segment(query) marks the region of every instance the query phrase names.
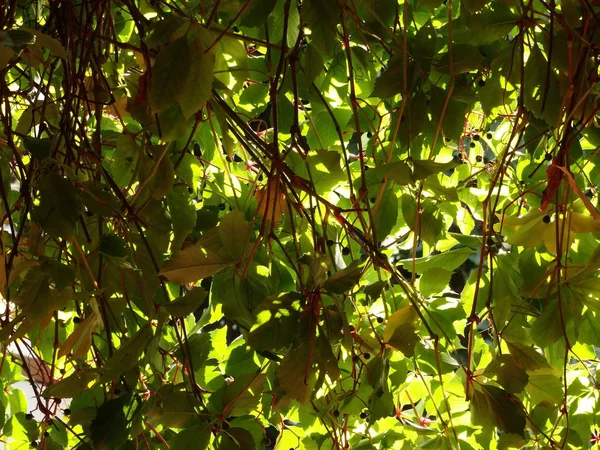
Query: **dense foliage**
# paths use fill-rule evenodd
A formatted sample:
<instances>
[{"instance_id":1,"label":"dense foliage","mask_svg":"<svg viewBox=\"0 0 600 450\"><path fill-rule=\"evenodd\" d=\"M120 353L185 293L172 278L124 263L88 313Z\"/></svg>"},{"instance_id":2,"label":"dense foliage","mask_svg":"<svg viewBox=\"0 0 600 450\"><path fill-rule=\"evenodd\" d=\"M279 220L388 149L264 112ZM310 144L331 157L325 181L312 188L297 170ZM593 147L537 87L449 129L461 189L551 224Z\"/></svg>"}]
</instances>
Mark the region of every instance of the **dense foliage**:
<instances>
[{"instance_id":1,"label":"dense foliage","mask_svg":"<svg viewBox=\"0 0 600 450\"><path fill-rule=\"evenodd\" d=\"M600 4L594 0L79 0L11 0L0 9L0 153L2 342L0 408L1 439L11 448L80 449L373 449L581 448L600 441L596 347L600 347L600 218L597 188L600 179L599 122ZM23 379L32 386L33 400L21 391Z\"/></svg>"}]
</instances>

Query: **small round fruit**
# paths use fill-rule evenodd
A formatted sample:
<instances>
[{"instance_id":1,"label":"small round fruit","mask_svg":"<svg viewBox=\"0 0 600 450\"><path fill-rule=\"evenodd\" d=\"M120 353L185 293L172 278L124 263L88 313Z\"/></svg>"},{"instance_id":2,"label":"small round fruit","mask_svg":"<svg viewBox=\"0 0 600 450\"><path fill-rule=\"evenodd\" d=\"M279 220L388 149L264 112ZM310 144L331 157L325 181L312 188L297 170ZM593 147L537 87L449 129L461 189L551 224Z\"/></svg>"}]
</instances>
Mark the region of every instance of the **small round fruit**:
<instances>
[{"instance_id":1,"label":"small round fruit","mask_svg":"<svg viewBox=\"0 0 600 450\"><path fill-rule=\"evenodd\" d=\"M364 420L365 418L366 420L367 414L366 412L365 412L361 412L360 414L360 418Z\"/></svg>"},{"instance_id":2,"label":"small round fruit","mask_svg":"<svg viewBox=\"0 0 600 450\"><path fill-rule=\"evenodd\" d=\"M342 252L343 255L346 256L350 254L350 248L348 247L343 247Z\"/></svg>"},{"instance_id":3,"label":"small round fruit","mask_svg":"<svg viewBox=\"0 0 600 450\"><path fill-rule=\"evenodd\" d=\"M551 217L549 215L545 215L543 218L543 222L547 224L551 222Z\"/></svg>"},{"instance_id":4,"label":"small round fruit","mask_svg":"<svg viewBox=\"0 0 600 450\"><path fill-rule=\"evenodd\" d=\"M380 324L384 322L384 319L381 317L377 317L377 319L376 319L379 324L380 322Z\"/></svg>"},{"instance_id":5,"label":"small round fruit","mask_svg":"<svg viewBox=\"0 0 600 450\"><path fill-rule=\"evenodd\" d=\"M31 413L27 413L25 416L25 419L28 420L28 421L33 419L33 415Z\"/></svg>"},{"instance_id":6,"label":"small round fruit","mask_svg":"<svg viewBox=\"0 0 600 450\"><path fill-rule=\"evenodd\" d=\"M329 246L329 247L333 246L335 242L333 240L329 239L326 242L327 246Z\"/></svg>"},{"instance_id":7,"label":"small round fruit","mask_svg":"<svg viewBox=\"0 0 600 450\"><path fill-rule=\"evenodd\" d=\"M73 322L76 324L77 324L81 322L81 318L77 316L73 318Z\"/></svg>"},{"instance_id":8,"label":"small round fruit","mask_svg":"<svg viewBox=\"0 0 600 450\"><path fill-rule=\"evenodd\" d=\"M548 153L546 153L545 158L546 161L551 161L553 157L552 158L552 154Z\"/></svg>"},{"instance_id":9,"label":"small round fruit","mask_svg":"<svg viewBox=\"0 0 600 450\"><path fill-rule=\"evenodd\" d=\"M336 409L333 413L334 418L335 417L339 417L340 414L339 410Z\"/></svg>"},{"instance_id":10,"label":"small round fruit","mask_svg":"<svg viewBox=\"0 0 600 450\"><path fill-rule=\"evenodd\" d=\"M479 163L481 163L483 161L483 157L481 155L477 155L476 157L476 161Z\"/></svg>"},{"instance_id":11,"label":"small round fruit","mask_svg":"<svg viewBox=\"0 0 600 450\"><path fill-rule=\"evenodd\" d=\"M485 80L481 79L478 81L478 85L481 87L484 87L486 83Z\"/></svg>"},{"instance_id":12,"label":"small round fruit","mask_svg":"<svg viewBox=\"0 0 600 450\"><path fill-rule=\"evenodd\" d=\"M472 137L473 140L475 141L479 141L480 139L480 138L479 134L474 134Z\"/></svg>"},{"instance_id":13,"label":"small round fruit","mask_svg":"<svg viewBox=\"0 0 600 450\"><path fill-rule=\"evenodd\" d=\"M476 146L475 142L471 142L470 144L470 148L475 148Z\"/></svg>"},{"instance_id":14,"label":"small round fruit","mask_svg":"<svg viewBox=\"0 0 600 450\"><path fill-rule=\"evenodd\" d=\"M364 353L363 356L365 359L370 359L371 355L368 353Z\"/></svg>"},{"instance_id":15,"label":"small round fruit","mask_svg":"<svg viewBox=\"0 0 600 450\"><path fill-rule=\"evenodd\" d=\"M63 410L63 412L65 416L69 416L71 414L71 410L68 408L67 408Z\"/></svg>"},{"instance_id":16,"label":"small round fruit","mask_svg":"<svg viewBox=\"0 0 600 450\"><path fill-rule=\"evenodd\" d=\"M492 139L493 136L491 135L493 134L488 132L486 135L487 140L488 139Z\"/></svg>"}]
</instances>

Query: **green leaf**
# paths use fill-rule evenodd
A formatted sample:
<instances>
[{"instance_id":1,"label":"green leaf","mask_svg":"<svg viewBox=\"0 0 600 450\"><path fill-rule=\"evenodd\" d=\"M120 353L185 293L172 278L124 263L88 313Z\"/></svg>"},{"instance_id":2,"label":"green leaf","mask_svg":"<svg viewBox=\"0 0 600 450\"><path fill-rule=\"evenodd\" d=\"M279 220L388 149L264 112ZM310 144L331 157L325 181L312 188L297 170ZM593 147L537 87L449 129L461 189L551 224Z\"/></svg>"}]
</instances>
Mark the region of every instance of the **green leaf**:
<instances>
[{"instance_id":1,"label":"green leaf","mask_svg":"<svg viewBox=\"0 0 600 450\"><path fill-rule=\"evenodd\" d=\"M485 369L485 375L489 377L496 377L497 382L510 394L518 393L523 391L527 385L529 378L527 372L515 364L514 360L508 355L498 355L496 359L491 362Z\"/></svg>"},{"instance_id":2,"label":"green leaf","mask_svg":"<svg viewBox=\"0 0 600 450\"><path fill-rule=\"evenodd\" d=\"M303 344L289 352L281 363L276 374L276 379L279 385L285 394L299 401L302 405L306 404L313 394L316 383L316 377L312 371L308 371L308 376L305 380L305 374L310 363L309 358L309 353L310 349L308 344Z\"/></svg>"},{"instance_id":3,"label":"green leaf","mask_svg":"<svg viewBox=\"0 0 600 450\"><path fill-rule=\"evenodd\" d=\"M148 343L152 337L152 330L150 324L146 322L135 334L119 347L105 363L102 369L101 377L98 383L103 383L116 379L123 373L134 367L138 362L145 350Z\"/></svg>"},{"instance_id":4,"label":"green leaf","mask_svg":"<svg viewBox=\"0 0 600 450\"><path fill-rule=\"evenodd\" d=\"M322 287L327 291L336 294L342 294L351 290L359 281L362 275L364 264L359 261L353 261L349 266L335 273L324 282Z\"/></svg>"},{"instance_id":5,"label":"green leaf","mask_svg":"<svg viewBox=\"0 0 600 450\"><path fill-rule=\"evenodd\" d=\"M122 238L115 234L110 234L106 233L108 234L103 234L100 240L99 247L100 252L111 257L122 258L126 257L128 255L128 251Z\"/></svg>"},{"instance_id":6,"label":"green leaf","mask_svg":"<svg viewBox=\"0 0 600 450\"><path fill-rule=\"evenodd\" d=\"M133 395L129 394L121 397L110 400L102 404L98 410L95 418L92 420L89 433L95 449L100 450L107 450L120 449L128 439L130 422L132 418L139 408L139 403Z\"/></svg>"},{"instance_id":7,"label":"green leaf","mask_svg":"<svg viewBox=\"0 0 600 450\"><path fill-rule=\"evenodd\" d=\"M456 167L458 164L453 162L441 163L429 160L413 160L413 178L416 180L421 180L426 178L431 175L450 170Z\"/></svg>"},{"instance_id":8,"label":"green leaf","mask_svg":"<svg viewBox=\"0 0 600 450\"><path fill-rule=\"evenodd\" d=\"M72 398L79 394L88 388L89 383L97 378L97 374L92 371L79 371L50 385L42 394L44 398Z\"/></svg>"},{"instance_id":9,"label":"green leaf","mask_svg":"<svg viewBox=\"0 0 600 450\"><path fill-rule=\"evenodd\" d=\"M208 449L212 435L210 424L202 423L180 431L174 438L169 441L169 448L172 450L188 450L191 448L202 450Z\"/></svg>"},{"instance_id":10,"label":"green leaf","mask_svg":"<svg viewBox=\"0 0 600 450\"><path fill-rule=\"evenodd\" d=\"M185 89L188 78L191 71L191 59L192 51L185 35L172 42L160 50L152 70L152 82L150 94L150 99L152 107L155 111L161 111L165 110L185 94Z\"/></svg>"},{"instance_id":11,"label":"green leaf","mask_svg":"<svg viewBox=\"0 0 600 450\"><path fill-rule=\"evenodd\" d=\"M176 175L182 179L186 184L189 187L195 190L199 190L204 171L203 166L196 157L186 152L178 167L175 170Z\"/></svg>"},{"instance_id":12,"label":"green leaf","mask_svg":"<svg viewBox=\"0 0 600 450\"><path fill-rule=\"evenodd\" d=\"M269 297L259 304L255 310L256 321L250 330L247 341L250 346L260 351L269 350L274 351L278 351L290 346L298 330L298 326L300 310L300 301L302 297L296 293L286 293L277 297Z\"/></svg>"},{"instance_id":13,"label":"green leaf","mask_svg":"<svg viewBox=\"0 0 600 450\"><path fill-rule=\"evenodd\" d=\"M384 342L388 345L402 352L406 356L411 358L414 354L414 347L421 340L416 333L415 322L418 316L414 308L410 305L394 312L389 318L383 336Z\"/></svg>"},{"instance_id":14,"label":"green leaf","mask_svg":"<svg viewBox=\"0 0 600 450\"><path fill-rule=\"evenodd\" d=\"M502 431L506 433L513 433L524 437L526 420L522 405L520 405L517 399L509 394L504 390L490 385L481 385L477 388L474 388L472 392L471 405L471 419L474 425L490 425L495 426Z\"/></svg>"},{"instance_id":15,"label":"green leaf","mask_svg":"<svg viewBox=\"0 0 600 450\"><path fill-rule=\"evenodd\" d=\"M191 196L185 186L177 186L167 194L167 204L171 214L174 237L173 235L172 250L180 250L185 239L192 231L196 225L197 217L197 212Z\"/></svg>"},{"instance_id":16,"label":"green leaf","mask_svg":"<svg viewBox=\"0 0 600 450\"><path fill-rule=\"evenodd\" d=\"M518 367L528 371L533 371L533 370L550 368L551 367L543 354L541 354L532 348L516 342L507 341L505 341L511 355L515 363Z\"/></svg>"},{"instance_id":17,"label":"green leaf","mask_svg":"<svg viewBox=\"0 0 600 450\"><path fill-rule=\"evenodd\" d=\"M175 32L184 25L185 21L182 17L177 14L172 13L167 15L164 19L153 23L149 26L147 34L144 40L147 46L151 49L163 44L166 44L171 38Z\"/></svg>"},{"instance_id":18,"label":"green leaf","mask_svg":"<svg viewBox=\"0 0 600 450\"><path fill-rule=\"evenodd\" d=\"M221 256L217 251L204 247L200 243L195 245L191 245L178 252L165 263L160 270L159 275L164 276L170 281L181 285L199 281L200 280L216 274L233 265L233 261L228 257Z\"/></svg>"},{"instance_id":19,"label":"green leaf","mask_svg":"<svg viewBox=\"0 0 600 450\"><path fill-rule=\"evenodd\" d=\"M51 155L52 145L52 140L47 138L41 139L32 138L28 136L25 136L23 141L25 147L33 156L39 160L43 160L47 158Z\"/></svg>"},{"instance_id":20,"label":"green leaf","mask_svg":"<svg viewBox=\"0 0 600 450\"><path fill-rule=\"evenodd\" d=\"M248 27L257 27L265 25L265 17L269 16L273 11L278 0L253 0L243 14L240 20L240 25Z\"/></svg>"},{"instance_id":21,"label":"green leaf","mask_svg":"<svg viewBox=\"0 0 600 450\"><path fill-rule=\"evenodd\" d=\"M207 296L207 292L201 287L195 287L189 291L184 295L179 297L164 305L165 309L174 317L184 317L196 311L203 303Z\"/></svg>"},{"instance_id":22,"label":"green leaf","mask_svg":"<svg viewBox=\"0 0 600 450\"><path fill-rule=\"evenodd\" d=\"M334 48L337 43L336 32L336 28L339 21L340 13L336 1L324 2L320 0L306 0L302 5L302 16L311 32L311 43L316 47L329 59L333 54Z\"/></svg>"},{"instance_id":23,"label":"green leaf","mask_svg":"<svg viewBox=\"0 0 600 450\"><path fill-rule=\"evenodd\" d=\"M477 253L476 251L469 248L463 247L456 249L447 251L439 254L433 255L423 258L418 258L414 259L414 268L417 273L423 273L428 270L435 269L443 269L449 271L451 271L457 268L466 261L467 258ZM413 259L404 259L406 260L397 261L406 268L413 268Z\"/></svg>"},{"instance_id":24,"label":"green leaf","mask_svg":"<svg viewBox=\"0 0 600 450\"><path fill-rule=\"evenodd\" d=\"M389 98L401 93L403 88L404 72L404 58L400 55L395 55L389 60L386 68L377 79L373 91L369 97ZM406 65L407 74L409 77L413 69L407 60Z\"/></svg>"},{"instance_id":25,"label":"green leaf","mask_svg":"<svg viewBox=\"0 0 600 450\"><path fill-rule=\"evenodd\" d=\"M378 209L375 213L374 221L373 225L378 241L381 242L389 236L396 224L398 217L398 199L391 183L388 183L385 188L382 194L379 202ZM385 214L381 212L385 210Z\"/></svg>"},{"instance_id":26,"label":"green leaf","mask_svg":"<svg viewBox=\"0 0 600 450\"><path fill-rule=\"evenodd\" d=\"M242 258L249 243L252 231L252 227L246 220L242 211L238 210L234 210L223 216L218 227L220 237L224 248L232 259L238 260Z\"/></svg>"},{"instance_id":27,"label":"green leaf","mask_svg":"<svg viewBox=\"0 0 600 450\"><path fill-rule=\"evenodd\" d=\"M483 55L479 52L478 48L472 45L464 44L455 44L452 48L452 71L455 75L474 71L480 68L484 59ZM449 51L442 54L435 69L442 73L450 73L450 53Z\"/></svg>"},{"instance_id":28,"label":"green leaf","mask_svg":"<svg viewBox=\"0 0 600 450\"><path fill-rule=\"evenodd\" d=\"M561 379L553 373L548 373L548 371L536 371L532 372L529 372L529 382L526 389L530 397L532 404L546 407L550 407L562 403L564 399L563 394L563 385Z\"/></svg>"},{"instance_id":29,"label":"green leaf","mask_svg":"<svg viewBox=\"0 0 600 450\"><path fill-rule=\"evenodd\" d=\"M177 98L182 110L183 115L186 120L205 106L207 101L211 95L215 57L213 51L207 52L208 47L212 42L211 34L200 28L198 35L189 43L189 71L183 80L183 84L180 89Z\"/></svg>"}]
</instances>

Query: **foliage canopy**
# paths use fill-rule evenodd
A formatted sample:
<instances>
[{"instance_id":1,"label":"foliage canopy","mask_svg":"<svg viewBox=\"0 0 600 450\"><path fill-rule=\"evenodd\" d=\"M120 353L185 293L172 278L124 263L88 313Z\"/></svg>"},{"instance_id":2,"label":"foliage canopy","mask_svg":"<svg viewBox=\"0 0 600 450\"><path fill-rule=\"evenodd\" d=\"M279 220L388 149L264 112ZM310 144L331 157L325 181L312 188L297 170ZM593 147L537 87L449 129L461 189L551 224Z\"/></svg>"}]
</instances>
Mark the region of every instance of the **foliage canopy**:
<instances>
[{"instance_id":1,"label":"foliage canopy","mask_svg":"<svg viewBox=\"0 0 600 450\"><path fill-rule=\"evenodd\" d=\"M0 12L0 194L2 223L0 277L1 304L0 433L9 448L82 449L376 449L581 448L599 442L597 349L600 345L599 97L600 5L595 0L129 0L62 2L46 0L14 0ZM18 387L23 379L32 385L33 404Z\"/></svg>"}]
</instances>

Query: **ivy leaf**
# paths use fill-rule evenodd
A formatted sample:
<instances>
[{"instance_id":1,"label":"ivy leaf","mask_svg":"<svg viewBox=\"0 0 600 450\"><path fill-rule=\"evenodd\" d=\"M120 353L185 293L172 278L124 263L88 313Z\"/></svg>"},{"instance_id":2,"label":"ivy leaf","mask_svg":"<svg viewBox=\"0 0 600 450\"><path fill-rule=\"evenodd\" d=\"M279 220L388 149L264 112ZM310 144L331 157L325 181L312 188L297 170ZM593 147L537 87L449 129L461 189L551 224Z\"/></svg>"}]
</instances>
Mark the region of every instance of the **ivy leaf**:
<instances>
[{"instance_id":1,"label":"ivy leaf","mask_svg":"<svg viewBox=\"0 0 600 450\"><path fill-rule=\"evenodd\" d=\"M389 346L401 351L406 356L411 358L414 354L414 347L421 340L416 333L415 322L418 316L414 308L410 305L394 312L389 318L383 336L384 342Z\"/></svg>"},{"instance_id":2,"label":"ivy leaf","mask_svg":"<svg viewBox=\"0 0 600 450\"><path fill-rule=\"evenodd\" d=\"M200 28L197 35L189 44L189 70L178 93L177 100L180 104L183 115L186 120L205 106L207 101L211 95L213 76L213 72L215 64L215 56L212 50L206 53L207 48L212 42L210 33Z\"/></svg>"},{"instance_id":3,"label":"ivy leaf","mask_svg":"<svg viewBox=\"0 0 600 450\"><path fill-rule=\"evenodd\" d=\"M554 374L554 373L542 370L540 371L529 372L529 382L526 389L530 397L532 404L547 407L551 407L559 404L564 401L563 392L563 385L561 379Z\"/></svg>"},{"instance_id":4,"label":"ivy leaf","mask_svg":"<svg viewBox=\"0 0 600 450\"><path fill-rule=\"evenodd\" d=\"M336 38L336 27L339 20L340 13L336 1L307 0L303 3L302 16L311 32L311 41L313 45L323 52L323 53L329 59L333 54L334 47L338 41Z\"/></svg>"},{"instance_id":5,"label":"ivy leaf","mask_svg":"<svg viewBox=\"0 0 600 450\"><path fill-rule=\"evenodd\" d=\"M203 177L204 169L202 165L195 156L188 153L185 153L179 165L175 170L175 173L185 182L188 187L194 189L195 191L199 189L202 177Z\"/></svg>"},{"instance_id":6,"label":"ivy leaf","mask_svg":"<svg viewBox=\"0 0 600 450\"><path fill-rule=\"evenodd\" d=\"M277 0L253 0L243 14L240 20L240 25L248 27L258 27L265 24L265 17L271 14L275 7Z\"/></svg>"},{"instance_id":7,"label":"ivy leaf","mask_svg":"<svg viewBox=\"0 0 600 450\"><path fill-rule=\"evenodd\" d=\"M180 431L173 439L169 441L169 448L172 450L188 450L191 448L202 450L208 449L211 439L212 434L210 424L202 423Z\"/></svg>"},{"instance_id":8,"label":"ivy leaf","mask_svg":"<svg viewBox=\"0 0 600 450\"><path fill-rule=\"evenodd\" d=\"M224 407L223 411L228 411L231 416L240 416L250 414L260 403L263 392L266 379L266 374L262 373L247 373L237 378L231 383L225 385L223 395L223 403Z\"/></svg>"},{"instance_id":9,"label":"ivy leaf","mask_svg":"<svg viewBox=\"0 0 600 450\"><path fill-rule=\"evenodd\" d=\"M526 421L525 415L522 408L517 399L509 394L505 390L489 385L481 385L473 389L471 401L471 419L474 425L490 425L495 426L502 431L506 433L513 433L524 437Z\"/></svg>"},{"instance_id":10,"label":"ivy leaf","mask_svg":"<svg viewBox=\"0 0 600 450\"><path fill-rule=\"evenodd\" d=\"M310 371L305 381L305 376L309 362L309 348L308 344L303 343L288 353L282 361L276 374L276 379L280 387L285 394L297 400L304 405L311 397L316 384L316 377L314 373Z\"/></svg>"},{"instance_id":11,"label":"ivy leaf","mask_svg":"<svg viewBox=\"0 0 600 450\"><path fill-rule=\"evenodd\" d=\"M184 88L186 85L191 69L191 49L186 36L182 36L160 50L152 70L150 101L153 109L156 111L161 111L165 110L176 102L185 92Z\"/></svg>"},{"instance_id":12,"label":"ivy leaf","mask_svg":"<svg viewBox=\"0 0 600 450\"><path fill-rule=\"evenodd\" d=\"M261 351L267 350L278 351L291 345L298 328L301 295L296 293L287 293L276 297L268 298L258 305L255 311L256 321L250 330L247 341L250 346Z\"/></svg>"},{"instance_id":13,"label":"ivy leaf","mask_svg":"<svg viewBox=\"0 0 600 450\"><path fill-rule=\"evenodd\" d=\"M191 196L184 186L175 186L167 195L167 204L171 214L173 230L173 234L172 251L180 250L185 239L192 231L196 225L197 217L196 209Z\"/></svg>"},{"instance_id":14,"label":"ivy leaf","mask_svg":"<svg viewBox=\"0 0 600 450\"><path fill-rule=\"evenodd\" d=\"M128 440L130 422L140 406L140 404L134 396L130 394L115 399L109 400L101 405L98 409L96 416L92 421L90 427L90 436L96 450L105 450L120 449Z\"/></svg>"},{"instance_id":15,"label":"ivy leaf","mask_svg":"<svg viewBox=\"0 0 600 450\"><path fill-rule=\"evenodd\" d=\"M383 192L380 199L377 211L375 211L374 223L373 225L378 241L382 241L389 236L397 222L398 216L398 199L391 183L388 183ZM385 214L380 212L385 211Z\"/></svg>"},{"instance_id":16,"label":"ivy leaf","mask_svg":"<svg viewBox=\"0 0 600 450\"><path fill-rule=\"evenodd\" d=\"M251 226L246 220L242 211L238 210L234 210L223 216L218 227L220 237L224 248L233 260L238 260L242 257L249 242L252 230Z\"/></svg>"},{"instance_id":17,"label":"ivy leaf","mask_svg":"<svg viewBox=\"0 0 600 450\"><path fill-rule=\"evenodd\" d=\"M52 384L47 388L46 388L42 394L44 398L72 398L79 394L88 388L89 383L97 378L97 374L93 371L87 370L83 370L75 372L75 373Z\"/></svg>"},{"instance_id":18,"label":"ivy leaf","mask_svg":"<svg viewBox=\"0 0 600 450\"><path fill-rule=\"evenodd\" d=\"M551 367L545 357L534 349L532 348L516 342L507 341L505 341L511 355L515 363L518 367L528 371L533 371L539 369L546 369Z\"/></svg>"},{"instance_id":19,"label":"ivy leaf","mask_svg":"<svg viewBox=\"0 0 600 450\"><path fill-rule=\"evenodd\" d=\"M455 75L458 74L465 73L477 70L481 67L484 57L483 57L476 46L465 44L455 44L452 48L452 70ZM450 73L450 52L444 52L440 58L436 67L436 70L442 73Z\"/></svg>"},{"instance_id":20,"label":"ivy leaf","mask_svg":"<svg viewBox=\"0 0 600 450\"><path fill-rule=\"evenodd\" d=\"M195 287L185 294L164 305L165 309L174 317L185 317L198 309L207 297L207 293L202 287Z\"/></svg>"},{"instance_id":21,"label":"ivy leaf","mask_svg":"<svg viewBox=\"0 0 600 450\"><path fill-rule=\"evenodd\" d=\"M441 163L429 160L413 160L413 178L416 180L421 180L426 178L431 175L450 170L454 168L459 164L452 162Z\"/></svg>"},{"instance_id":22,"label":"ivy leaf","mask_svg":"<svg viewBox=\"0 0 600 450\"><path fill-rule=\"evenodd\" d=\"M233 261L229 258L225 258L214 250L206 247L200 243L195 245L191 245L178 252L165 263L160 270L159 275L165 276L168 280L182 285L198 281L218 273L233 265Z\"/></svg>"},{"instance_id":23,"label":"ivy leaf","mask_svg":"<svg viewBox=\"0 0 600 450\"><path fill-rule=\"evenodd\" d=\"M104 383L108 381L116 379L119 375L127 371L136 365L146 348L146 346L152 337L152 330L150 324L146 322L136 333L117 349L109 359L105 363L102 370L102 374L99 383Z\"/></svg>"},{"instance_id":24,"label":"ivy leaf","mask_svg":"<svg viewBox=\"0 0 600 450\"><path fill-rule=\"evenodd\" d=\"M407 259L397 261L406 268L412 268L414 263L415 272L420 274L433 269L441 269L451 271L457 268L466 261L466 259L477 253L475 250L464 247L463 248L453 249L440 254L432 255L423 258Z\"/></svg>"},{"instance_id":25,"label":"ivy leaf","mask_svg":"<svg viewBox=\"0 0 600 450\"><path fill-rule=\"evenodd\" d=\"M336 294L342 294L352 289L359 281L362 275L364 264L356 260L345 268L335 273L324 282L322 287L327 291Z\"/></svg>"},{"instance_id":26,"label":"ivy leaf","mask_svg":"<svg viewBox=\"0 0 600 450\"><path fill-rule=\"evenodd\" d=\"M527 372L515 364L514 360L508 355L500 355L488 365L485 370L485 375L489 377L496 377L498 383L510 394L518 393L523 391L527 385L529 378Z\"/></svg>"}]
</instances>

